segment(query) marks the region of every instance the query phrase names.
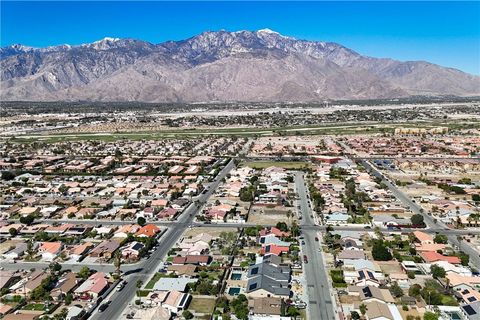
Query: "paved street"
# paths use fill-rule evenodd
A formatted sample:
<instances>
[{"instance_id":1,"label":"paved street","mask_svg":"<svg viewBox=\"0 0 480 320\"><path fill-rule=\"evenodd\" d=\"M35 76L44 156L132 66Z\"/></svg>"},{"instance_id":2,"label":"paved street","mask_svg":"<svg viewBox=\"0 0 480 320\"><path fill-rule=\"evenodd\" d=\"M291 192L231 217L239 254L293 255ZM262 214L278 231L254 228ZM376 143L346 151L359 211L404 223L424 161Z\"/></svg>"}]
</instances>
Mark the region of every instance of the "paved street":
<instances>
[{"instance_id":1,"label":"paved street","mask_svg":"<svg viewBox=\"0 0 480 320\"><path fill-rule=\"evenodd\" d=\"M297 172L295 176L295 183L299 198L300 210L303 218L301 223L302 233L305 243L302 247L303 254L308 257L308 263L304 264L304 272L307 282L307 290L309 298L307 302L309 314L309 319L333 320L336 319L335 313L332 302L332 297L328 282L328 276L325 263L319 249L319 242L314 241L318 231L316 228L306 228L315 224L311 217L312 212L308 203L307 195L302 172Z\"/></svg>"},{"instance_id":2,"label":"paved street","mask_svg":"<svg viewBox=\"0 0 480 320\"><path fill-rule=\"evenodd\" d=\"M366 160L361 160L360 163L365 167L371 171L373 175L382 179L385 184L392 192L404 205L408 207L416 214L421 214L424 218L424 220L429 228L439 230L439 232L448 236L449 242L470 256L470 264L480 270L480 259L479 252L472 248L467 242L458 240L456 235L442 223L438 221L434 221L434 219L422 210L421 206L415 203L384 176L376 167ZM477 234L477 230L468 230L468 233Z\"/></svg>"}]
</instances>

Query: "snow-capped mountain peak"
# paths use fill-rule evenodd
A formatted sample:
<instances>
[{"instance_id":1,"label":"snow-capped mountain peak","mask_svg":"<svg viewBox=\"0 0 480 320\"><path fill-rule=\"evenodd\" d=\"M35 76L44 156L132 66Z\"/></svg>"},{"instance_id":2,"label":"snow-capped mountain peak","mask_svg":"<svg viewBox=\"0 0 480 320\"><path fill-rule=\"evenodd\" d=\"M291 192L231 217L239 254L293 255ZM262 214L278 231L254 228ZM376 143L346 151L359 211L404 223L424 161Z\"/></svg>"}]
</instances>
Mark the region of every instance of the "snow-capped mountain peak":
<instances>
[{"instance_id":1,"label":"snow-capped mountain peak","mask_svg":"<svg viewBox=\"0 0 480 320\"><path fill-rule=\"evenodd\" d=\"M257 33L270 34L274 34L279 35L279 33L270 29L266 28L262 29L261 29L257 31Z\"/></svg>"}]
</instances>

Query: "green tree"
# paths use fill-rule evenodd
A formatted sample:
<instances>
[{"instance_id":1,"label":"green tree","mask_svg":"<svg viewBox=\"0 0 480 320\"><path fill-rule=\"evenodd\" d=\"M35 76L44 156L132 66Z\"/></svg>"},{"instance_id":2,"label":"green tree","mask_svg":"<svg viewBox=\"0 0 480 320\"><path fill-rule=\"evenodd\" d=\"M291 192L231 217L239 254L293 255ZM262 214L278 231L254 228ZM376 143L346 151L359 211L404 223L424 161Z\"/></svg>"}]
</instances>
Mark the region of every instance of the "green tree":
<instances>
[{"instance_id":1,"label":"green tree","mask_svg":"<svg viewBox=\"0 0 480 320\"><path fill-rule=\"evenodd\" d=\"M1 179L7 181L13 180L15 178L15 174L13 172L9 171L2 171L1 174Z\"/></svg>"},{"instance_id":2,"label":"green tree","mask_svg":"<svg viewBox=\"0 0 480 320\"><path fill-rule=\"evenodd\" d=\"M438 320L439 317L438 316L436 313L433 313L428 311L424 313L423 319L426 320Z\"/></svg>"},{"instance_id":3,"label":"green tree","mask_svg":"<svg viewBox=\"0 0 480 320\"><path fill-rule=\"evenodd\" d=\"M118 277L121 273L121 268L122 258L121 254L119 250L117 250L114 255L114 258L113 263L115 268L115 272Z\"/></svg>"},{"instance_id":4,"label":"green tree","mask_svg":"<svg viewBox=\"0 0 480 320\"><path fill-rule=\"evenodd\" d=\"M351 314L351 318L354 320L359 320L360 318L360 316L358 312L356 311L352 311Z\"/></svg>"},{"instance_id":5,"label":"green tree","mask_svg":"<svg viewBox=\"0 0 480 320\"><path fill-rule=\"evenodd\" d=\"M359 309L363 317L364 316L365 316L367 310L367 306L363 303L361 305L360 303Z\"/></svg>"},{"instance_id":6,"label":"green tree","mask_svg":"<svg viewBox=\"0 0 480 320\"><path fill-rule=\"evenodd\" d=\"M247 320L248 318L249 312L248 305L248 301L245 295L241 294L231 301L230 306L232 308L235 315L238 319Z\"/></svg>"},{"instance_id":7,"label":"green tree","mask_svg":"<svg viewBox=\"0 0 480 320\"><path fill-rule=\"evenodd\" d=\"M182 315L185 319L190 320L188 319L193 319L194 315L188 310L184 310L186 311L183 311Z\"/></svg>"},{"instance_id":8,"label":"green tree","mask_svg":"<svg viewBox=\"0 0 480 320\"><path fill-rule=\"evenodd\" d=\"M20 217L19 222L20 220L20 223L27 225L31 225L34 221L35 217L31 214L28 214L30 215Z\"/></svg>"},{"instance_id":9,"label":"green tree","mask_svg":"<svg viewBox=\"0 0 480 320\"><path fill-rule=\"evenodd\" d=\"M65 297L65 303L66 305L70 305L72 303L73 299L73 297L71 293L68 293Z\"/></svg>"},{"instance_id":10,"label":"green tree","mask_svg":"<svg viewBox=\"0 0 480 320\"><path fill-rule=\"evenodd\" d=\"M287 310L287 315L294 318L295 320L300 314L299 310L295 307L293 306L289 306Z\"/></svg>"},{"instance_id":11,"label":"green tree","mask_svg":"<svg viewBox=\"0 0 480 320\"><path fill-rule=\"evenodd\" d=\"M461 263L463 266L467 266L469 265L469 261L470 259L469 255L463 252L460 252L459 255L458 255L461 261Z\"/></svg>"},{"instance_id":12,"label":"green tree","mask_svg":"<svg viewBox=\"0 0 480 320\"><path fill-rule=\"evenodd\" d=\"M441 267L433 264L430 269L432 276L436 279L440 278L444 278L446 273L444 269L444 268Z\"/></svg>"},{"instance_id":13,"label":"green tree","mask_svg":"<svg viewBox=\"0 0 480 320\"><path fill-rule=\"evenodd\" d=\"M143 217L138 217L137 222L137 224L143 227L143 225L144 227L146 223L146 219Z\"/></svg>"},{"instance_id":14,"label":"green tree","mask_svg":"<svg viewBox=\"0 0 480 320\"><path fill-rule=\"evenodd\" d=\"M403 290L401 288L398 284L397 282L393 282L390 288L390 292L391 292L393 296L397 298L403 296L404 294Z\"/></svg>"},{"instance_id":15,"label":"green tree","mask_svg":"<svg viewBox=\"0 0 480 320\"><path fill-rule=\"evenodd\" d=\"M392 259L392 256L390 252L382 240L376 240L374 243L372 250L372 253L374 260L379 261L388 261Z\"/></svg>"},{"instance_id":16,"label":"green tree","mask_svg":"<svg viewBox=\"0 0 480 320\"><path fill-rule=\"evenodd\" d=\"M52 274L56 274L58 272L62 269L62 266L57 262L54 262L50 263L49 267L50 271Z\"/></svg>"},{"instance_id":17,"label":"green tree","mask_svg":"<svg viewBox=\"0 0 480 320\"><path fill-rule=\"evenodd\" d=\"M446 235L441 234L437 234L434 239L434 242L437 243L442 244L446 244L448 241L448 239Z\"/></svg>"},{"instance_id":18,"label":"green tree","mask_svg":"<svg viewBox=\"0 0 480 320\"><path fill-rule=\"evenodd\" d=\"M415 214L411 217L411 221L412 225L419 226L423 226L425 225L423 216L419 214Z\"/></svg>"},{"instance_id":19,"label":"green tree","mask_svg":"<svg viewBox=\"0 0 480 320\"><path fill-rule=\"evenodd\" d=\"M420 285L418 284L412 284L414 285L410 286L408 294L412 297L418 297L421 293L421 289L422 289Z\"/></svg>"},{"instance_id":20,"label":"green tree","mask_svg":"<svg viewBox=\"0 0 480 320\"><path fill-rule=\"evenodd\" d=\"M78 273L78 276L83 279L85 280L89 277L90 273L90 269L87 266L83 266Z\"/></svg>"},{"instance_id":21,"label":"green tree","mask_svg":"<svg viewBox=\"0 0 480 320\"><path fill-rule=\"evenodd\" d=\"M13 237L15 237L16 236L18 232L17 233L17 229L16 229L12 227L12 228L9 229L9 234Z\"/></svg>"},{"instance_id":22,"label":"green tree","mask_svg":"<svg viewBox=\"0 0 480 320\"><path fill-rule=\"evenodd\" d=\"M285 232L289 231L288 230L288 225L284 222L279 222L276 224L276 228L277 228L282 231Z\"/></svg>"}]
</instances>

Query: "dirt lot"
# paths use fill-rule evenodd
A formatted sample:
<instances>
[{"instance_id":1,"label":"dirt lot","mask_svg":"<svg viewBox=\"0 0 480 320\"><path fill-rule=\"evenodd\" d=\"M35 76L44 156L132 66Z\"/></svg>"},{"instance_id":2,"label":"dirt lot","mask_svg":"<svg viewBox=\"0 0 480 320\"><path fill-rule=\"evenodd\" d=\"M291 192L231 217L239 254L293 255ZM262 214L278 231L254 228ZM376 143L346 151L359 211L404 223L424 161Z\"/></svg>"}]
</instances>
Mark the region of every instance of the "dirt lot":
<instances>
[{"instance_id":1,"label":"dirt lot","mask_svg":"<svg viewBox=\"0 0 480 320\"><path fill-rule=\"evenodd\" d=\"M183 237L187 238L196 236L197 235L202 233L206 233L212 236L213 237L218 237L221 232L237 232L237 228L214 228L202 227L200 228L190 228L186 230L183 236Z\"/></svg>"},{"instance_id":2,"label":"dirt lot","mask_svg":"<svg viewBox=\"0 0 480 320\"><path fill-rule=\"evenodd\" d=\"M383 262L377 261L377 263L384 274L402 273L402 270L400 265L398 262L392 261Z\"/></svg>"},{"instance_id":3,"label":"dirt lot","mask_svg":"<svg viewBox=\"0 0 480 320\"><path fill-rule=\"evenodd\" d=\"M294 211L294 207L289 207L277 206L273 208L269 208L264 206L253 206L250 212L248 219L248 223L256 223L271 224L275 224L279 222L285 222L289 224L297 218L291 217L287 219L287 213L289 210Z\"/></svg>"},{"instance_id":4,"label":"dirt lot","mask_svg":"<svg viewBox=\"0 0 480 320\"><path fill-rule=\"evenodd\" d=\"M12 248L16 247L16 245L24 241L18 240L8 240L1 243L0 244L0 253L4 253L8 251Z\"/></svg>"}]
</instances>

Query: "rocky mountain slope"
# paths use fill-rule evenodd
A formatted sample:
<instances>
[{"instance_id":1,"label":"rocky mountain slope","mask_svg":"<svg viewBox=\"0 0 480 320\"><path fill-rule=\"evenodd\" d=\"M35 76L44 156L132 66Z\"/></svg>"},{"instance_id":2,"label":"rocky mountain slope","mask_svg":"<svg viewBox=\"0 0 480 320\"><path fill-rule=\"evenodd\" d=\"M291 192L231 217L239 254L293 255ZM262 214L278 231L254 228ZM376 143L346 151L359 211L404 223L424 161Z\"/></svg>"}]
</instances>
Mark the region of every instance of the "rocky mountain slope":
<instances>
[{"instance_id":1,"label":"rocky mountain slope","mask_svg":"<svg viewBox=\"0 0 480 320\"><path fill-rule=\"evenodd\" d=\"M165 42L157 45L138 40L106 38L96 42L79 46L66 45L37 49L20 45L0 48L0 70L1 100L66 100L176 102L218 101L320 101L326 99L364 99L406 97L412 95L450 95L465 96L480 95L480 77L467 74L458 70L420 61L401 62L389 59L380 59L363 56L336 43L305 41L283 36L268 29L253 32L249 31L230 32L224 31L206 32L186 40Z\"/></svg>"}]
</instances>

